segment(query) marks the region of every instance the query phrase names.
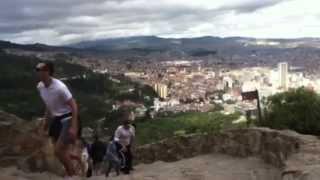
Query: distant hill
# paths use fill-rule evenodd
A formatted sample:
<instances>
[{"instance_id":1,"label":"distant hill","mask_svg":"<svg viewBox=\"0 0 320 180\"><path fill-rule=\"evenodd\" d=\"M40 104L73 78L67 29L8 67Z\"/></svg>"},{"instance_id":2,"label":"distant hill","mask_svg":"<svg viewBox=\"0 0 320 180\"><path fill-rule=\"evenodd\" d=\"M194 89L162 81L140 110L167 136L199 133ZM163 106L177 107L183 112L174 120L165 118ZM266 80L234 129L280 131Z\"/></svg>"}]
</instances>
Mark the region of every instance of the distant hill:
<instances>
[{"instance_id":1,"label":"distant hill","mask_svg":"<svg viewBox=\"0 0 320 180\"><path fill-rule=\"evenodd\" d=\"M26 51L50 52L60 53L68 58L57 58L60 59L67 59L73 56L112 60L137 61L143 60L160 61L164 61L181 59L188 60L207 60L211 63L220 63L244 65L274 65L282 61L286 61L295 66L309 66L312 72L318 72L320 54L320 38L282 39L261 39L242 37L227 37L225 38L208 36L195 38L162 38L154 36L138 36L136 37L130 37L103 39L91 41L86 41L68 45L64 47L49 46L40 44L22 45L12 43L4 41L0 41L0 49L20 49Z\"/></svg>"},{"instance_id":2,"label":"distant hill","mask_svg":"<svg viewBox=\"0 0 320 180\"><path fill-rule=\"evenodd\" d=\"M100 40L79 42L79 43L69 45L69 47L84 49L92 49L104 51L109 51L130 50L138 48L140 49L153 50L182 51L186 53L193 51L196 49L203 51L205 50L230 51L237 51L254 49L261 48L301 48L305 47L316 48L320 48L320 39L316 38L287 39L260 39L240 37L230 37L224 38L207 36L203 37L195 38L162 38L154 36L138 36L136 37L128 37L120 38L104 39Z\"/></svg>"},{"instance_id":3,"label":"distant hill","mask_svg":"<svg viewBox=\"0 0 320 180\"><path fill-rule=\"evenodd\" d=\"M51 46L43 44L31 44L23 45L0 40L0 49L19 49L29 51L51 51L88 52L95 53L116 54L120 52L135 53L144 55L152 53L163 53L174 52L186 55L199 55L198 51L200 52L200 56L205 51L204 55L213 54L208 51L223 53L230 53L249 52L253 50L274 50L281 49L279 50L299 48L305 48L320 49L320 38L281 39L261 39L241 37L228 37L224 38L218 37L207 36L195 38L162 38L155 36L137 36L135 37L128 37L118 38L102 39L90 41L85 41L64 46Z\"/></svg>"},{"instance_id":4,"label":"distant hill","mask_svg":"<svg viewBox=\"0 0 320 180\"><path fill-rule=\"evenodd\" d=\"M208 36L195 38L162 38L154 36L139 36L137 37L128 37L79 42L79 43L69 45L68 47L77 48L83 50L88 50L102 53L111 59L138 60L152 60L156 61L181 59L190 60L200 59L209 61L215 63L230 63L252 65L274 65L282 61L286 61L295 66L307 66L311 68L313 73L319 70L316 68L320 58L320 38L282 39L261 39L242 37L227 37L225 38Z\"/></svg>"},{"instance_id":5,"label":"distant hill","mask_svg":"<svg viewBox=\"0 0 320 180\"><path fill-rule=\"evenodd\" d=\"M157 52L175 52L179 54L183 54L187 53L189 55L193 54L196 49L201 51L206 50L206 51L211 50L224 48L222 47L227 46L232 46L240 48L242 44L231 39L227 39L216 37L187 38L178 39L168 38L161 38L154 36L141 36L139 37L134 37L120 38L108 39L92 41L81 42L76 44L69 45L69 47L75 48L96 50L108 52L109 51L133 51L150 53Z\"/></svg>"},{"instance_id":6,"label":"distant hill","mask_svg":"<svg viewBox=\"0 0 320 180\"><path fill-rule=\"evenodd\" d=\"M35 43L37 44L25 44L27 45L18 44L7 41L1 41L0 39L0 49L17 49L29 51L75 51L78 49L74 49L69 47L65 47L51 46L43 44Z\"/></svg>"}]
</instances>

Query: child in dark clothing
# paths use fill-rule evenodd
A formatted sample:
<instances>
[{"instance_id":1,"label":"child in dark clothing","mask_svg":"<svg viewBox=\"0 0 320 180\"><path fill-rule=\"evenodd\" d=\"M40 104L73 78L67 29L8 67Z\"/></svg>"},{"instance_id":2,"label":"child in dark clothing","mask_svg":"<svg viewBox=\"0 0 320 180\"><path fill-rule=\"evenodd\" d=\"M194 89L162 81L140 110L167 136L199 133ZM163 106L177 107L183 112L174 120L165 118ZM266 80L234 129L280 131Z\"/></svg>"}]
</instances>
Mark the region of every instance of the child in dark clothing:
<instances>
[{"instance_id":1,"label":"child in dark clothing","mask_svg":"<svg viewBox=\"0 0 320 180\"><path fill-rule=\"evenodd\" d=\"M120 170L122 165L126 163L122 162L125 160L123 153L120 152L119 154L118 149L115 141L113 141L113 137L112 137L107 147L107 148L104 159L105 162L108 162L108 167L106 173L105 172L106 177L108 177L110 172L114 167L115 170L117 175L121 174L120 173ZM123 157L118 157L121 156Z\"/></svg>"},{"instance_id":2,"label":"child in dark clothing","mask_svg":"<svg viewBox=\"0 0 320 180\"><path fill-rule=\"evenodd\" d=\"M101 168L103 161L104 156L106 149L106 145L101 141L99 139L98 135L95 135L95 140L91 146L90 155L91 159L92 157L93 167L93 175L99 175L102 167Z\"/></svg>"}]
</instances>

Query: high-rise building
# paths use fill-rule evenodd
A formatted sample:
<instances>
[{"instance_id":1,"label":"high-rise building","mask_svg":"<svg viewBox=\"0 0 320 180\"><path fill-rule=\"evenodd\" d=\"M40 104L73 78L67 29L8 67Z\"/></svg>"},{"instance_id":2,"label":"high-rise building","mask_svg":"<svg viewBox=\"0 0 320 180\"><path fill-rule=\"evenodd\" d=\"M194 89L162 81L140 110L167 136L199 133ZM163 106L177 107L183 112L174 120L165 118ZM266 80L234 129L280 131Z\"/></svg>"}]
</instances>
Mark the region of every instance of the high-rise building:
<instances>
[{"instance_id":1,"label":"high-rise building","mask_svg":"<svg viewBox=\"0 0 320 180\"><path fill-rule=\"evenodd\" d=\"M202 69L200 63L198 66L198 72L201 72Z\"/></svg>"},{"instance_id":2,"label":"high-rise building","mask_svg":"<svg viewBox=\"0 0 320 180\"><path fill-rule=\"evenodd\" d=\"M288 90L288 63L286 62L281 62L283 63L279 63L278 66L279 80L279 84L280 88L282 88L284 90Z\"/></svg>"},{"instance_id":3,"label":"high-rise building","mask_svg":"<svg viewBox=\"0 0 320 180\"><path fill-rule=\"evenodd\" d=\"M154 85L154 89L155 91L159 96L160 97L164 99L166 99L168 95L168 90L167 85L163 84L158 84L158 83Z\"/></svg>"}]
</instances>

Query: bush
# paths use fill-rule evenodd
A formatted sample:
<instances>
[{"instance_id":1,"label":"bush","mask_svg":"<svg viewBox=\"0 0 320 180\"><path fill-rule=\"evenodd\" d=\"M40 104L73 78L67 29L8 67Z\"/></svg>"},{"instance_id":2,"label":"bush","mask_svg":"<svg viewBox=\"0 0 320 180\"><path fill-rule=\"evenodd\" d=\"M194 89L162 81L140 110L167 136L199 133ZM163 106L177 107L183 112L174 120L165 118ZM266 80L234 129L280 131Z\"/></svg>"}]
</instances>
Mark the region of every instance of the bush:
<instances>
[{"instance_id":1,"label":"bush","mask_svg":"<svg viewBox=\"0 0 320 180\"><path fill-rule=\"evenodd\" d=\"M85 67L62 60L54 61L55 67L55 74L57 78L70 78L64 81L70 89L78 103L80 116L84 126L90 126L94 127L96 124L96 120L103 118L111 109L114 102L121 99L119 98L122 91L128 91L131 87L135 87L134 95L125 97L127 99L144 103L150 106L155 95L151 87L145 86L140 86L136 83L132 82L128 79L123 77L115 77L120 80L120 83L115 83L110 79L110 75L104 74L97 74ZM44 105L36 88L38 79L37 74L34 68L40 59L33 57L11 55L0 51L1 66L0 67L0 109L7 112L14 114L24 119L30 120L36 117L42 116L44 112ZM149 101L145 100L143 96L137 96L141 94L151 97Z\"/></svg>"},{"instance_id":2,"label":"bush","mask_svg":"<svg viewBox=\"0 0 320 180\"><path fill-rule=\"evenodd\" d=\"M187 113L181 113L168 117L162 117L149 121L145 122L141 122L137 124L137 132L136 136L138 144L146 144L158 141L167 138L178 135L197 133L214 133L226 128L243 127L243 124L232 124L233 121L239 118L239 114L225 115L218 112L198 113L200 112L191 112Z\"/></svg>"},{"instance_id":3,"label":"bush","mask_svg":"<svg viewBox=\"0 0 320 180\"><path fill-rule=\"evenodd\" d=\"M270 97L266 100L265 119L261 125L276 129L291 129L296 131L300 133L309 134L313 134L318 135L320 130L320 99L319 95L312 91L304 88L300 88L277 94Z\"/></svg>"}]
</instances>

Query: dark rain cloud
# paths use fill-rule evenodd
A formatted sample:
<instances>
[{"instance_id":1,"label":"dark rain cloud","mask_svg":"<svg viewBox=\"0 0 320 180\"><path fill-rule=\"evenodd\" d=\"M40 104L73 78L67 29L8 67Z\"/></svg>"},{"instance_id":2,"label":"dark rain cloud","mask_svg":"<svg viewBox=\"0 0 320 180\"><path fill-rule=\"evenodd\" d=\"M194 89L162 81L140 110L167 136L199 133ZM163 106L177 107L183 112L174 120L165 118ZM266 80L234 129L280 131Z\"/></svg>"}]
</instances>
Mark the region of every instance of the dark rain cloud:
<instances>
[{"instance_id":1,"label":"dark rain cloud","mask_svg":"<svg viewBox=\"0 0 320 180\"><path fill-rule=\"evenodd\" d=\"M220 10L229 11L234 11L238 13L251 13L259 10L262 9L270 7L280 3L289 1L291 0L255 0L253 1L248 1L240 4L236 4L224 6L221 7Z\"/></svg>"}]
</instances>

